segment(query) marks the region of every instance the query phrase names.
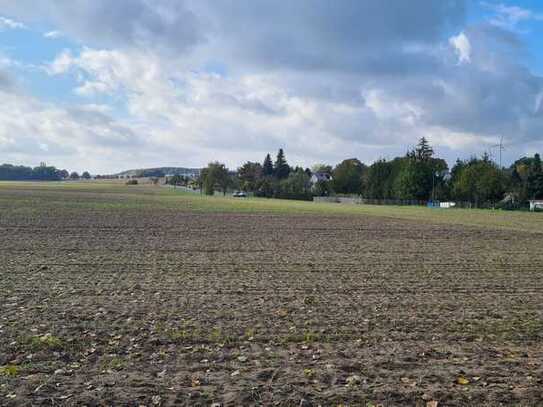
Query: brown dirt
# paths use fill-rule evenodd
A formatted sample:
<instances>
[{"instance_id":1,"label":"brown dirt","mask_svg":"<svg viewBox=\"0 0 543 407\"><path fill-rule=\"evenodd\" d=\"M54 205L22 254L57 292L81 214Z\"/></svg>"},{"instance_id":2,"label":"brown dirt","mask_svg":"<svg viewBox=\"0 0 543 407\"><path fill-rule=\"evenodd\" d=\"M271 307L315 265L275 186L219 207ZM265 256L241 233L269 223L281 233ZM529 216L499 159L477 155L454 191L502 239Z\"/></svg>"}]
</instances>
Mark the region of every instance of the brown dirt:
<instances>
[{"instance_id":1,"label":"brown dirt","mask_svg":"<svg viewBox=\"0 0 543 407\"><path fill-rule=\"evenodd\" d=\"M542 235L364 217L227 214L207 214L160 209L62 211L37 207L34 217L0 215L0 367L0 405L232 405L324 406L333 405L423 405L436 400L439 406L480 405L543 405ZM457 383L462 376L469 384Z\"/></svg>"}]
</instances>

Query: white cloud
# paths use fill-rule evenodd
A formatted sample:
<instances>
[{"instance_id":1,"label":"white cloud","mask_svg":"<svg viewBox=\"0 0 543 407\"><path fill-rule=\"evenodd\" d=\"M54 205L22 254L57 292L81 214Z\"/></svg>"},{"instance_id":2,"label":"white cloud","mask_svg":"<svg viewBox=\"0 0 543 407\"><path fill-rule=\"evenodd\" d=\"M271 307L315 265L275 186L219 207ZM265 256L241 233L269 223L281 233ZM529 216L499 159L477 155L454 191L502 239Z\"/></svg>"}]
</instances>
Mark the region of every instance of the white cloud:
<instances>
[{"instance_id":1,"label":"white cloud","mask_svg":"<svg viewBox=\"0 0 543 407\"><path fill-rule=\"evenodd\" d=\"M54 30L56 31L50 31L43 34L44 38L53 39L57 39L63 36L62 32L58 31Z\"/></svg>"},{"instance_id":2,"label":"white cloud","mask_svg":"<svg viewBox=\"0 0 543 407\"><path fill-rule=\"evenodd\" d=\"M455 51L458 56L458 63L460 64L465 63L469 63L471 60L471 44L467 35L463 32L462 32L456 36L454 36L449 39L449 43L454 47Z\"/></svg>"},{"instance_id":3,"label":"white cloud","mask_svg":"<svg viewBox=\"0 0 543 407\"><path fill-rule=\"evenodd\" d=\"M54 61L46 67L46 70L49 74L54 75L65 73L71 68L74 62L73 57L70 50L65 50L60 54L56 57Z\"/></svg>"},{"instance_id":4,"label":"white cloud","mask_svg":"<svg viewBox=\"0 0 543 407\"><path fill-rule=\"evenodd\" d=\"M543 14L540 14L528 9L517 6L508 6L502 3L498 4L493 4L486 2L481 2L481 5L495 14L489 19L490 23L499 27L510 30L515 30L518 24L524 21L536 20L537 21L543 21Z\"/></svg>"},{"instance_id":5,"label":"white cloud","mask_svg":"<svg viewBox=\"0 0 543 407\"><path fill-rule=\"evenodd\" d=\"M26 27L23 23L1 16L0 17L0 31L11 29L26 29Z\"/></svg>"},{"instance_id":6,"label":"white cloud","mask_svg":"<svg viewBox=\"0 0 543 407\"><path fill-rule=\"evenodd\" d=\"M82 99L70 109L20 98L18 104L38 105L27 112L13 118L23 131L0 131L0 151L11 156L16 153L1 149L36 142L30 135L39 133L49 150L62 163L69 159L63 148L84 162L92 157L95 171L149 165L171 164L197 166L218 158L233 167L245 160L263 159L264 154L285 146L290 162L308 165L318 161L335 162L352 155L368 162L384 155L402 154L423 135L450 153L449 159L462 154L481 153L486 143L503 134L531 148L543 132L541 101L543 79L531 73L517 56L523 51L518 35L494 24L465 25L463 1L414 0L409 2L368 2L345 0L331 10L328 0L317 0L310 6L303 2L280 3L264 0L245 2L216 1L137 0L60 2L51 9L49 1L27 0L0 0L0 6L10 6L25 16L34 10L70 39L85 45L62 52L46 68L52 82L64 75L74 80L73 92ZM522 10L499 7L493 13L507 16L507 20L516 23L537 17ZM450 30L460 34L442 40Z\"/></svg>"}]
</instances>

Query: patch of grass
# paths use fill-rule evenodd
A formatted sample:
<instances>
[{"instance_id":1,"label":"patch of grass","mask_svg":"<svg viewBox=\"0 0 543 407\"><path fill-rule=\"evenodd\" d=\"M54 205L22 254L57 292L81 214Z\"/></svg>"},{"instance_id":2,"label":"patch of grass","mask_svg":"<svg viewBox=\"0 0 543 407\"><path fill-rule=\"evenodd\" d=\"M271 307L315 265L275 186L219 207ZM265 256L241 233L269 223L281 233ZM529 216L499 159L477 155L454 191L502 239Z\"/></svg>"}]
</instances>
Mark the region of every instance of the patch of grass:
<instances>
[{"instance_id":1,"label":"patch of grass","mask_svg":"<svg viewBox=\"0 0 543 407\"><path fill-rule=\"evenodd\" d=\"M20 369L18 366L12 365L6 365L8 366L4 366L0 367L0 376L11 377L15 377L19 375L20 373Z\"/></svg>"},{"instance_id":2,"label":"patch of grass","mask_svg":"<svg viewBox=\"0 0 543 407\"><path fill-rule=\"evenodd\" d=\"M119 371L124 369L127 365L127 363L125 359L115 356L114 357L103 359L101 363L102 370L112 370Z\"/></svg>"},{"instance_id":3,"label":"patch of grass","mask_svg":"<svg viewBox=\"0 0 543 407\"><path fill-rule=\"evenodd\" d=\"M64 345L62 340L58 337L54 336L50 334L46 334L42 336L33 336L28 339L27 342L29 346L31 351L52 350L62 350Z\"/></svg>"},{"instance_id":4,"label":"patch of grass","mask_svg":"<svg viewBox=\"0 0 543 407\"><path fill-rule=\"evenodd\" d=\"M536 213L493 210L461 209L442 210L423 207L396 206L350 205L258 198L236 199L231 197L214 196L210 197L165 187L144 185L128 187L121 183L98 181L94 182L54 182L48 183L0 182L0 208L7 214L36 215L45 210L63 211L87 209L101 211L151 210L159 208L195 212L222 213L265 213L289 215L316 214L330 216L344 215L380 217L415 221L429 223L439 223L504 229L540 233L543 229L543 215Z\"/></svg>"},{"instance_id":5,"label":"patch of grass","mask_svg":"<svg viewBox=\"0 0 543 407\"><path fill-rule=\"evenodd\" d=\"M254 328L248 328L247 330L246 328L245 334L244 336L246 340L251 340L255 338L256 334L256 329Z\"/></svg>"}]
</instances>

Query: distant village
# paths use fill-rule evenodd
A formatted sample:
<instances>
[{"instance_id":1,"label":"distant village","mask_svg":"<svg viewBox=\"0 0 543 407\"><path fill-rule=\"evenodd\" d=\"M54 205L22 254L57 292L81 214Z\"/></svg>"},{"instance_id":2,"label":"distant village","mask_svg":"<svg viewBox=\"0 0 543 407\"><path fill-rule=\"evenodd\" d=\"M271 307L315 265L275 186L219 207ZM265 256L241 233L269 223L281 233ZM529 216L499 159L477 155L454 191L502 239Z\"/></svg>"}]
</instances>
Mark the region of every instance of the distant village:
<instances>
[{"instance_id":1,"label":"distant village","mask_svg":"<svg viewBox=\"0 0 543 407\"><path fill-rule=\"evenodd\" d=\"M433 148L425 138L421 138L416 147L403 156L390 160L380 159L368 166L356 158L346 159L336 165L316 164L309 168L289 165L284 150L280 148L273 160L269 153L261 161L248 161L234 171L219 162L211 162L204 168L165 167L131 170L111 175L91 175L87 170L81 174L58 169L43 163L35 168L5 164L0 166L0 180L38 181L123 180L130 185L145 183L168 185L207 195L222 194L233 194L238 197L252 196L270 198L360 203L412 205L424 205L443 208L464 207L512 209L543 209L543 172L540 154L520 158L507 168L496 163L487 154L467 160L458 160L451 169L445 160L435 156Z\"/></svg>"}]
</instances>

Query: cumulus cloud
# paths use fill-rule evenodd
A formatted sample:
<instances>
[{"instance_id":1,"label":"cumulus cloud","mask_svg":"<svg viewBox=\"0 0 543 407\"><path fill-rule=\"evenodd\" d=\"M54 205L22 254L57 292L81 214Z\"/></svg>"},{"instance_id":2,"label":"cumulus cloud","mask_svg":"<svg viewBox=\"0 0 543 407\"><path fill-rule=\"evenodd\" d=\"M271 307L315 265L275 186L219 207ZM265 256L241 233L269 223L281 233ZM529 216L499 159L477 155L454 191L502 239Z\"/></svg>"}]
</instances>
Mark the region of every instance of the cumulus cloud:
<instances>
[{"instance_id":1,"label":"cumulus cloud","mask_svg":"<svg viewBox=\"0 0 543 407\"><path fill-rule=\"evenodd\" d=\"M494 14L490 19L491 23L499 27L512 30L517 28L517 25L522 22L531 21L529 20L543 21L543 14L540 14L528 9L517 6L509 6L502 3L496 4L485 2L481 2L482 6L488 10L493 12Z\"/></svg>"},{"instance_id":2,"label":"cumulus cloud","mask_svg":"<svg viewBox=\"0 0 543 407\"><path fill-rule=\"evenodd\" d=\"M208 1L178 0L60 1L52 8L49 1L0 1L0 5L28 25L34 19L46 19L63 34L84 44L78 49L65 50L46 66L52 80L68 74L77 82L72 91L81 99L81 106L72 109L45 107L31 109L39 119L49 123L52 112L64 127L55 130L76 135L77 143L59 143L41 125L39 134L46 134L49 155L60 145L80 151L118 151L128 162L118 162L117 167L160 164L201 165L216 157L234 166L245 160L262 158L265 153L285 146L291 160L307 165L317 161L334 162L353 154L366 161L403 152L423 135L449 154L449 159L481 152L502 136L512 145L510 152L538 149L543 122L543 81L526 67L526 48L512 27L522 21L538 18L537 14L504 6L493 6L491 21L468 24L465 19L466 5L463 0L392 2L345 0L338 4L323 0L278 3L272 0Z\"/></svg>"},{"instance_id":3,"label":"cumulus cloud","mask_svg":"<svg viewBox=\"0 0 543 407\"><path fill-rule=\"evenodd\" d=\"M465 34L466 33L462 32L456 36L451 37L449 41L452 46L454 47L459 59L459 63L469 63L471 58L471 45L469 39Z\"/></svg>"},{"instance_id":4,"label":"cumulus cloud","mask_svg":"<svg viewBox=\"0 0 543 407\"><path fill-rule=\"evenodd\" d=\"M63 36L62 32L55 30L54 31L50 31L43 34L44 38L53 39L57 39Z\"/></svg>"},{"instance_id":5,"label":"cumulus cloud","mask_svg":"<svg viewBox=\"0 0 543 407\"><path fill-rule=\"evenodd\" d=\"M27 27L22 23L14 20L1 16L0 17L0 31L11 29L24 29Z\"/></svg>"}]
</instances>

